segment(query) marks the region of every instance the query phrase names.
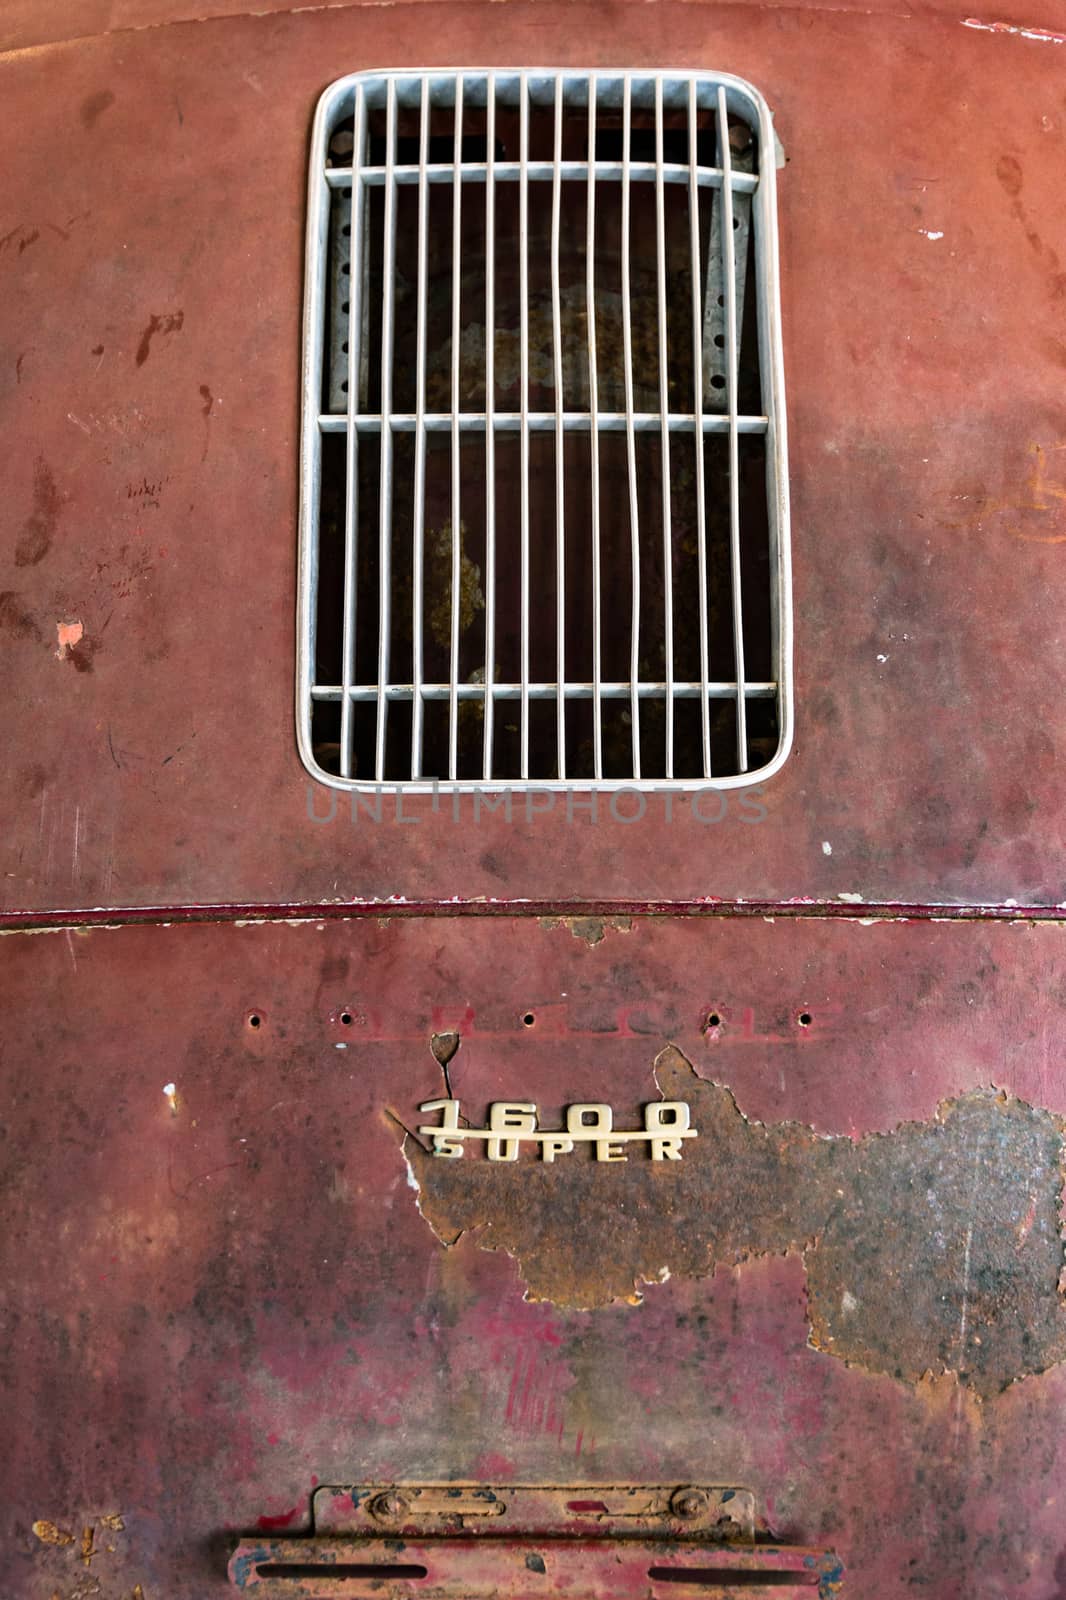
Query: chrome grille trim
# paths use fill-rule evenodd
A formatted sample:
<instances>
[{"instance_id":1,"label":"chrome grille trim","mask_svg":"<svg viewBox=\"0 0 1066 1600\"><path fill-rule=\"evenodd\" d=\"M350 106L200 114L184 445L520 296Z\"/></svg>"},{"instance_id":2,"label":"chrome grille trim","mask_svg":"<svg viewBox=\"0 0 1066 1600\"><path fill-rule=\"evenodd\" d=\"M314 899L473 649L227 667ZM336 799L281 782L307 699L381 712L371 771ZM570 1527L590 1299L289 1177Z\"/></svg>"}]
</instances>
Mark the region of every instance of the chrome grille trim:
<instances>
[{"instance_id":1,"label":"chrome grille trim","mask_svg":"<svg viewBox=\"0 0 1066 1600\"><path fill-rule=\"evenodd\" d=\"M355 74L331 85L318 104L310 162L304 328L297 696L298 744L307 770L326 784L353 789L398 783L406 791L740 787L770 777L785 762L792 740L792 634L786 434L779 306L774 137L769 110L757 91L737 78L708 73L461 70ZM740 442L764 439L771 673L747 678ZM450 589L446 679L425 670L427 449L433 435L450 436ZM697 439L695 474L699 678L675 671L676 575L671 446ZM484 452L484 665L481 681L462 681L460 657L465 442ZM566 642L574 603L568 589L567 442L588 436L591 671L574 675ZM657 410L638 404L634 381L631 205L640 184L653 191ZM567 408L561 255L562 216L569 185L580 185L584 195L586 406ZM734 671L728 679L712 669L709 600L706 443L718 437L727 462L729 615ZM497 388L497 191L518 188L519 408L500 409ZM449 411L432 407L427 388L432 189L451 183ZM547 411L530 397L530 192L535 184L550 193L550 364L556 407ZM686 194L691 291L691 403L680 410L671 405L669 311L667 195ZM464 405L461 371L464 312L471 316L463 275L464 191L484 189L484 407ZM623 409L601 409L599 327L605 316L596 271L606 196L620 205ZM606 487L629 507L629 616L607 619L628 637L628 678L606 673L601 493ZM659 673L641 664L643 542L654 536L643 527L639 439L655 440L661 465L659 525L663 659ZM414 408L393 409L399 193L417 187L417 251L403 266L417 276ZM333 434L345 441L343 579L336 594L320 591L323 448ZM761 405L741 413L738 378L745 266L735 250L753 235ZM533 668L530 643L541 620L531 578L531 540L555 549L554 679ZM372 684L357 663L360 543L376 536L377 678ZM411 549L410 666L392 682L393 544L406 539ZM517 555L520 583L519 673L497 681L499 579ZM346 215L350 233L345 405L339 397L335 359L326 367L328 307L335 351L341 294L331 268ZM518 538L500 546L497 444L516 437L520 462ZM702 773L675 773L675 707L698 700ZM606 773L604 709L619 701L628 707L630 753L627 774ZM553 438L552 513L532 520L532 441ZM776 749L752 763L746 722L752 703L776 707ZM589 771L568 770L569 711L591 701ZM518 771L510 775L497 764L497 708L518 705ZM340 617L339 672L317 674L321 608L335 604ZM334 771L315 752L314 707L339 705L339 748ZM413 435L411 525L396 523L396 448ZM712 706L734 706L735 754L731 769L712 759ZM368 525L358 506L362 441L378 462L376 529ZM425 772L425 711L438 703L447 706L446 756ZM553 704L552 769L531 760L532 707ZM389 752L389 706L410 706L409 762L401 772ZM374 707L373 761L356 770L353 749L355 711ZM642 743L642 709L665 705L663 754L652 764ZM757 142L758 171L732 157L729 117L747 121ZM477 770L462 770L461 707L480 712ZM519 115L518 161L497 156L497 117L501 110ZM534 108L553 115L551 160L530 152L530 117ZM450 109L452 161L431 160L430 117ZM585 160L564 154L567 111L581 110L589 128ZM604 481L601 440L622 435L626 483ZM666 114L686 116L688 161L666 160ZM464 111L484 113L485 160L464 155ZM653 121L654 161L633 157L633 108ZM598 126L622 114L621 160L597 155ZM372 408L368 375L374 318L380 321L380 397ZM351 164L333 164L330 139L351 119ZM699 160L698 127L710 115L715 125L714 165ZM401 153L399 124L418 116L418 160ZM371 239L369 196L383 190L381 239ZM700 196L709 190L712 243L701 240ZM369 121L384 114L384 152L372 150ZM375 299L370 258L381 251L381 294ZM707 402L712 381L725 410Z\"/></svg>"}]
</instances>

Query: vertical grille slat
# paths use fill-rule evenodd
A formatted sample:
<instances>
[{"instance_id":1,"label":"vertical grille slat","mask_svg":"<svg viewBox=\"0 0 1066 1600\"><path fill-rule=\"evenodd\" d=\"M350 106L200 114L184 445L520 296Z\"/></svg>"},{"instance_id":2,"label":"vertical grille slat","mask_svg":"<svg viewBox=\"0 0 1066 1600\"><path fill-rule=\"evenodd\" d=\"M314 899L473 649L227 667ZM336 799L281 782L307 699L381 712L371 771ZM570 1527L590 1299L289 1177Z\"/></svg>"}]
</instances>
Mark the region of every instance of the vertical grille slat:
<instances>
[{"instance_id":1,"label":"vertical grille slat","mask_svg":"<svg viewBox=\"0 0 1066 1600\"><path fill-rule=\"evenodd\" d=\"M395 79L389 79L387 94L386 165L380 390L381 394L380 507L378 568L379 573L377 711L374 776L379 785L385 778L385 749L389 701L386 692L389 676L391 601L391 532L393 436L389 421L392 409L396 231L396 187L393 181L393 169L395 161L397 109ZM353 581L350 568L346 575L346 582Z\"/></svg>"},{"instance_id":2,"label":"vertical grille slat","mask_svg":"<svg viewBox=\"0 0 1066 1600\"><path fill-rule=\"evenodd\" d=\"M625 77L623 88L623 162L621 208L621 245L622 320L626 431L626 450L629 503L631 569L630 634L630 710L634 781L639 781L641 774L640 728L640 702L636 686L640 679L639 664L640 582L641 571L638 492L634 419L631 266L631 186L630 155L632 112L631 101L631 78Z\"/></svg>"},{"instance_id":3,"label":"vertical grille slat","mask_svg":"<svg viewBox=\"0 0 1066 1600\"><path fill-rule=\"evenodd\" d=\"M674 716L673 553L671 504L671 471L669 414L669 376L666 267L663 84L658 78L655 87L656 199L656 303L658 328L659 406L661 421L661 492L663 537L665 682L666 686L665 731L665 776L669 781L674 775Z\"/></svg>"},{"instance_id":4,"label":"vertical grille slat","mask_svg":"<svg viewBox=\"0 0 1066 1600\"><path fill-rule=\"evenodd\" d=\"M529 753L530 547L530 480L529 379L529 253L528 248L529 166L529 98L527 77L524 73L519 80L520 170L518 249L520 282L519 371L521 423L520 536L521 591L520 642L521 703L520 720L520 778L525 783L529 777Z\"/></svg>"},{"instance_id":5,"label":"vertical grille slat","mask_svg":"<svg viewBox=\"0 0 1066 1600\"><path fill-rule=\"evenodd\" d=\"M602 616L602 578L600 512L600 474L599 451L600 433L598 391L598 356L596 336L595 277L596 150L598 85L595 78L590 77L588 91L587 235L586 242L586 302L590 428L592 577L593 639L593 666L594 782L603 782Z\"/></svg>"},{"instance_id":6,"label":"vertical grille slat","mask_svg":"<svg viewBox=\"0 0 1066 1600\"><path fill-rule=\"evenodd\" d=\"M463 80L460 74L455 81L454 133L454 160L456 174L453 186L452 241L451 405L452 417L451 440L451 590L449 740L448 775L451 782L456 780L458 761L458 705L459 641L462 525L461 518L460 442L459 417L460 409L462 244L461 223L462 182L459 173L462 155L463 101Z\"/></svg>"},{"instance_id":7,"label":"vertical grille slat","mask_svg":"<svg viewBox=\"0 0 1066 1600\"><path fill-rule=\"evenodd\" d=\"M766 106L748 84L710 73L548 70L364 73L337 82L319 102L311 164L305 333L298 720L301 754L315 776L342 787L477 788L741 786L778 769L791 743L791 607L784 405L779 328L773 128Z\"/></svg>"},{"instance_id":8,"label":"vertical grille slat","mask_svg":"<svg viewBox=\"0 0 1066 1600\"><path fill-rule=\"evenodd\" d=\"M495 209L496 81L490 73L487 86L486 127L487 156L485 245L486 310L485 353L486 383L486 514L485 661L483 677L485 688L482 779L485 784L491 784L493 773L493 745L495 706L494 686L496 679L495 634L496 556L495 520L496 481L494 409L495 405L495 262L496 244Z\"/></svg>"},{"instance_id":9,"label":"vertical grille slat","mask_svg":"<svg viewBox=\"0 0 1066 1600\"><path fill-rule=\"evenodd\" d=\"M703 374L700 228L697 147L697 91L694 79L689 86L688 127L690 171L689 205L690 215L690 267L692 302L692 365L694 388L694 413L697 444L695 449L697 524L699 635L700 678L704 691L701 696L701 725L703 776L712 777L710 733L710 698L706 690L709 679L709 628L707 582L706 492L704 451L698 445L703 433Z\"/></svg>"},{"instance_id":10,"label":"vertical grille slat","mask_svg":"<svg viewBox=\"0 0 1066 1600\"><path fill-rule=\"evenodd\" d=\"M423 680L424 551L424 529L427 438L425 424L426 392L426 340L428 261L428 185L427 176L429 132L429 79L422 78L419 143L420 151L420 178L418 192L418 243L416 327L416 419L412 570L412 668L413 690L411 751L411 775L417 779L422 773L423 718L422 684Z\"/></svg>"},{"instance_id":11,"label":"vertical grille slat","mask_svg":"<svg viewBox=\"0 0 1066 1600\"><path fill-rule=\"evenodd\" d=\"M552 343L555 413L556 614L557 740L557 774L560 780L566 779L566 696L565 591L566 573L564 484L564 393L560 271L561 175L563 124L563 80L561 75L556 79L554 113L554 150L552 191L551 248Z\"/></svg>"},{"instance_id":12,"label":"vertical grille slat","mask_svg":"<svg viewBox=\"0 0 1066 1600\"><path fill-rule=\"evenodd\" d=\"M353 138L353 182L346 209L349 218L348 281L348 317L342 318L344 301L341 294L336 295L338 327L348 335L347 379L343 385L347 395L347 407L350 417L358 411L361 397L364 299L364 246L366 205L358 173L365 154L366 128L365 94L360 86L356 92ZM349 578L358 568L358 430L352 425L347 429L344 558L345 580L342 601L342 674L343 692L340 721L340 773L346 780L352 777L353 717L352 684L354 671L357 586ZM345 251L338 249L342 267ZM360 262L360 271L354 271L354 263ZM343 280L343 272L336 273L338 280Z\"/></svg>"}]
</instances>

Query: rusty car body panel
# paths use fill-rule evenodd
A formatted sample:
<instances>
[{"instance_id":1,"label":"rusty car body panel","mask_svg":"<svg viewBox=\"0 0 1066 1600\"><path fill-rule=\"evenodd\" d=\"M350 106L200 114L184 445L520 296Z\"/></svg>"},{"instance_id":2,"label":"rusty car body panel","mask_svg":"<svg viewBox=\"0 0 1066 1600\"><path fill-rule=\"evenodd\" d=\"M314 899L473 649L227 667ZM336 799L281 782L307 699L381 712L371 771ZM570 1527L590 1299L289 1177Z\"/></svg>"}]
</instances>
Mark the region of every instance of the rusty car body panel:
<instances>
[{"instance_id":1,"label":"rusty car body panel","mask_svg":"<svg viewBox=\"0 0 1066 1600\"><path fill-rule=\"evenodd\" d=\"M227 0L14 0L0 14L0 415L5 448L0 625L7 722L0 824L0 1380L5 1398L0 1595L18 1600L211 1600L322 1535L343 1567L360 1532L327 1512L341 1488L723 1486L752 1497L754 1539L699 1562L711 1574L781 1556L842 1597L1045 1600L1066 1594L1063 1505L1066 802L1059 772L1066 662L1060 643L1066 584L1066 230L1059 201L1066 120L1061 17L1045 0L968 18L942 0L925 6L512 0L320 6ZM786 162L778 173L795 602L795 748L771 783L725 800L516 798L512 814L386 793L372 804L312 784L297 756L292 713L303 223L310 117L325 85L362 68L529 63L715 68L752 80L771 103ZM493 1102L531 1101L552 1128L574 1103L609 1102L626 1127L660 1098L686 1101L698 1134L679 1161L435 1159L418 1108L445 1094L478 1119ZM606 1593L603 1542L566 1573L528 1566L532 1523L499 1565L450 1566L443 1593ZM657 1597L646 1550L618 1544L613 1594Z\"/></svg>"}]
</instances>

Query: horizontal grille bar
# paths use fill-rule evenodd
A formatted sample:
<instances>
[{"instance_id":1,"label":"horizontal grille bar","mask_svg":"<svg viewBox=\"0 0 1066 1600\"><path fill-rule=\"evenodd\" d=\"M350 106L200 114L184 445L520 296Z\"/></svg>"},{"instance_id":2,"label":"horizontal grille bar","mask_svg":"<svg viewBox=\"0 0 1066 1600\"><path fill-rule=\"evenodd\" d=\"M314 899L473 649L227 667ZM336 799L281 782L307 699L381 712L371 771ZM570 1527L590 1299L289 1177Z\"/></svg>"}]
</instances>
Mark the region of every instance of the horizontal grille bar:
<instances>
[{"instance_id":1,"label":"horizontal grille bar","mask_svg":"<svg viewBox=\"0 0 1066 1600\"><path fill-rule=\"evenodd\" d=\"M336 120L351 113L353 96L359 92L370 112L385 109L390 84L400 110L418 108L425 87L433 108L453 109L459 92L470 109L483 110L494 104L513 111L525 100L531 108L553 107L558 82L563 84L566 106L586 113L592 104L603 113L620 111L628 83L633 109L649 112L655 104L656 86L661 83L663 104L668 113L688 110L691 95L699 114L717 110L717 88L726 83L732 99L742 102L746 115L757 111L758 97L750 85L739 79L688 70L664 69L657 73L609 69L479 69L461 70L415 68L357 74L337 82L327 91Z\"/></svg>"},{"instance_id":2,"label":"horizontal grille bar","mask_svg":"<svg viewBox=\"0 0 1066 1600\"><path fill-rule=\"evenodd\" d=\"M494 411L491 416L495 432L519 432L524 425L534 432L552 432L560 424L567 433L589 433L592 426L591 414L583 412L544 412L518 413ZM416 433L420 425L428 432L451 432L454 422L462 432L485 433L487 425L487 412L442 413L393 413L388 420L393 432ZM670 432L695 435L697 419L692 413L634 412L630 420L635 430L641 432L658 432L664 423ZM598 411L595 418L598 431L624 433L627 427L627 414ZM703 434L728 434L731 420L725 415L705 413L699 420ZM766 416L737 416L737 432L750 435L764 435L769 425ZM344 413L324 413L319 416L319 425L323 432L345 433L350 419ZM355 428L359 433L380 434L382 426L381 415L364 413L354 417Z\"/></svg>"},{"instance_id":3,"label":"horizontal grille bar","mask_svg":"<svg viewBox=\"0 0 1066 1600\"><path fill-rule=\"evenodd\" d=\"M426 701L447 701L454 693L459 700L472 702L485 701L487 692L494 701L520 700L524 692L533 700L554 700L560 692L560 685L554 682L518 683L469 684L423 683L419 687L419 695ZM675 682L671 685L665 682L637 682L635 691L639 697L650 699L698 699L705 694L713 699L735 700L738 690L737 682ZM624 700L629 698L634 688L628 681L601 682L598 686L592 683L568 682L562 685L562 692L567 700L591 700L597 693L604 699ZM743 691L748 698L771 699L777 694L778 684L770 682L744 682ZM311 694L317 701L339 702L344 696L344 687L336 685L312 685ZM386 697L392 701L402 702L414 700L414 685L392 683L386 687ZM348 692L353 700L368 702L377 699L378 685L351 685Z\"/></svg>"},{"instance_id":4,"label":"horizontal grille bar","mask_svg":"<svg viewBox=\"0 0 1066 1600\"><path fill-rule=\"evenodd\" d=\"M454 184L456 172L463 182L483 185L488 181L489 164L481 161L463 161L456 166L450 163L426 164L425 177L428 184ZM552 182L555 177L555 163L547 160L529 160L523 169L521 162L500 161L493 164L492 175L496 182L517 183L524 177L532 181ZM332 189L351 189L355 177L368 188L385 186L388 168L370 165L356 171L349 167L329 168L325 176ZM559 176L562 180L588 182L590 167L589 161L564 160L559 163ZM631 161L628 165L629 179L639 183L658 182L658 168L654 162ZM598 160L591 164L596 180L619 181L623 176L624 162ZM392 168L392 182L399 186L420 184L423 170L417 165L404 164ZM663 163L662 183L687 186L690 181L690 167L679 163ZM753 194L759 180L753 174L734 171L729 180L734 193ZM702 167L695 178L700 187L720 189L724 180L723 171L716 167Z\"/></svg>"}]
</instances>

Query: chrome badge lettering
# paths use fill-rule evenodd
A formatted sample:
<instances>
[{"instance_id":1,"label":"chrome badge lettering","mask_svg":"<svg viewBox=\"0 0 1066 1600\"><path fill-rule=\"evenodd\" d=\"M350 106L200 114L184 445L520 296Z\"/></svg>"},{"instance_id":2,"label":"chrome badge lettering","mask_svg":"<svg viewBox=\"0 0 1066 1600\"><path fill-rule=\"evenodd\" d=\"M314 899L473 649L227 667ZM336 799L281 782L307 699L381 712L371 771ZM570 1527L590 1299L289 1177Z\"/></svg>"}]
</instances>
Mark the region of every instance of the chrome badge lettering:
<instances>
[{"instance_id":1,"label":"chrome badge lettering","mask_svg":"<svg viewBox=\"0 0 1066 1600\"><path fill-rule=\"evenodd\" d=\"M460 1103L458 1099L437 1099L421 1104L421 1113L441 1113L440 1124L418 1127L420 1136L431 1138L433 1154L447 1158L460 1158L465 1154L464 1141L483 1141L489 1161L517 1161L521 1143L539 1146L541 1160L554 1163L558 1156L572 1153L578 1144L591 1144L596 1161L628 1161L625 1145L635 1142L649 1145L651 1160L681 1160L684 1140L699 1136L691 1126L689 1105L679 1101L652 1102L644 1107L644 1127L636 1130L614 1129L612 1107L603 1103L573 1104L566 1109L566 1129L547 1130L539 1128L536 1104L529 1102L495 1102L488 1107L488 1127L480 1128L460 1126Z\"/></svg>"}]
</instances>

